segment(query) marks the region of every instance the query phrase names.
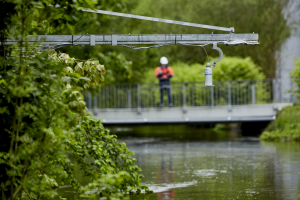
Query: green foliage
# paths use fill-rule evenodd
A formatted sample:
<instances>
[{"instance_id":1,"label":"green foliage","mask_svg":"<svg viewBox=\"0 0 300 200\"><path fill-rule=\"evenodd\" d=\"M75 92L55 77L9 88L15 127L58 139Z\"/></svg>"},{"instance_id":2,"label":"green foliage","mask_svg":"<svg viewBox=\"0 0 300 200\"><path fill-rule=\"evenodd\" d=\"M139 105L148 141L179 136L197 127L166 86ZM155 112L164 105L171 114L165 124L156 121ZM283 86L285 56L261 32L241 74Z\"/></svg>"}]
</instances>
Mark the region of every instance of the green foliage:
<instances>
[{"instance_id":1,"label":"green foliage","mask_svg":"<svg viewBox=\"0 0 300 200\"><path fill-rule=\"evenodd\" d=\"M282 110L278 115L276 120L271 122L270 124L260 137L261 140L272 141L300 141L300 106L290 106L292 107L287 107Z\"/></svg>"},{"instance_id":2,"label":"green foliage","mask_svg":"<svg viewBox=\"0 0 300 200\"><path fill-rule=\"evenodd\" d=\"M73 82L75 85L79 85L86 89L87 88L91 85L95 85L100 82L104 80L103 76L106 72L104 68L104 65L101 65L98 60L89 60L82 62L83 61L78 61L74 58L72 58L67 54L63 53L59 53L59 54L54 51L53 50L50 54L51 58L56 62L66 66L66 72L62 73L64 80L67 84L67 88L71 88L71 84L69 83ZM80 76L77 75L79 74Z\"/></svg>"},{"instance_id":3,"label":"green foliage","mask_svg":"<svg viewBox=\"0 0 300 200\"><path fill-rule=\"evenodd\" d=\"M0 58L0 124L1 128L0 137L1 143L0 147L1 195L2 199L52 199L57 196L57 189L60 185L69 184L83 198L91 198L101 195L107 199L124 199L126 192L134 190L139 191L143 188L148 191L146 187L140 186L141 175L138 174L139 169L136 165L131 153L124 144L117 143L116 137L112 135L102 126L100 121L88 116L81 92L85 88L98 84L103 78L105 71L104 67L97 59L83 60L77 60L64 53L50 52L35 52L37 44L30 46L27 41L32 38L27 34L34 34L39 31L48 30L58 27L49 25L57 22L66 23L68 27L72 29L72 24L76 20L77 6L81 4L86 5L92 5L94 1L34 1L27 0L23 1L13 1L15 14L11 15L4 38L17 39L18 44L11 47L11 53L7 53L8 46L1 45L4 50ZM93 182L84 188L74 176L74 162L76 162L84 172ZM49 3L54 5L58 4L62 13L54 19L50 18L40 26L41 15L45 15L54 8L48 7ZM91 187L98 188L96 194L89 191ZM67 28L60 24L57 29Z\"/></svg>"},{"instance_id":4,"label":"green foliage","mask_svg":"<svg viewBox=\"0 0 300 200\"><path fill-rule=\"evenodd\" d=\"M291 71L290 76L295 85L295 88L293 88L293 92L294 96L295 94L298 99L300 98L300 57L293 63L295 64L295 68Z\"/></svg>"},{"instance_id":5,"label":"green foliage","mask_svg":"<svg viewBox=\"0 0 300 200\"><path fill-rule=\"evenodd\" d=\"M119 83L122 82L126 82L131 78L132 74L132 62L127 60L123 54L118 54L115 52L110 52L106 55L102 54L104 53L97 54L99 55L99 59L101 62L106 64L104 65L113 66L107 70L106 81L107 83L111 83L115 82Z\"/></svg>"},{"instance_id":6,"label":"green foliage","mask_svg":"<svg viewBox=\"0 0 300 200\"><path fill-rule=\"evenodd\" d=\"M108 130L104 129L103 125L101 125L101 120L97 120L90 116L86 116L80 119L82 120L72 129L73 134L68 142L68 147L72 150L73 154L73 158L76 162L80 164L81 168L83 172L94 180L98 179L103 174L116 174L124 171L127 173L123 174L129 176L124 183L119 185L116 189L127 192L131 191L133 189L139 189L136 187L140 186L140 179L142 175L138 174L138 171L141 171L135 163L137 159L129 157L134 154L129 151L126 147L125 143L117 143L116 136L114 135L110 135ZM129 185L132 186L137 186L133 188L128 187Z\"/></svg>"},{"instance_id":7,"label":"green foliage","mask_svg":"<svg viewBox=\"0 0 300 200\"><path fill-rule=\"evenodd\" d=\"M213 70L213 80L219 81L228 80L233 80L256 79L264 79L265 75L261 72L261 68L254 63L250 57L245 58L231 57L224 57L217 65ZM189 65L184 63L179 62L174 64L170 63L170 65L175 73L174 77L172 79L173 82L197 82L205 80L204 71L206 65L196 64ZM154 68L147 72L144 82L149 82L153 83L157 81L154 75ZM210 60L215 60L211 58Z\"/></svg>"},{"instance_id":8,"label":"green foliage","mask_svg":"<svg viewBox=\"0 0 300 200\"><path fill-rule=\"evenodd\" d=\"M110 51L106 53L107 54L102 53L103 49L101 46L91 47L85 46L87 47L79 47L75 46L77 47L73 47L63 48L62 50L69 53L70 55L75 56L75 57L80 59L93 58L92 60L99 60L99 62L106 66L111 66L106 72L105 79L105 83L113 83L128 82L132 77L132 62L127 60L125 56L114 51Z\"/></svg>"}]
</instances>

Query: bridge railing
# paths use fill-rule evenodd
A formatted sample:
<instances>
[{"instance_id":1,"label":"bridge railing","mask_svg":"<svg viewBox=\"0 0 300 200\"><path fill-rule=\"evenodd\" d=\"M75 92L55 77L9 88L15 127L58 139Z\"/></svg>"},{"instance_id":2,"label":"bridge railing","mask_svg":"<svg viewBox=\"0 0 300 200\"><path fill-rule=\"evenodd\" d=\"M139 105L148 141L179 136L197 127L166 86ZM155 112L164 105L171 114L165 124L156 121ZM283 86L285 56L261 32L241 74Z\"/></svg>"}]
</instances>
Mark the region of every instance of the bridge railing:
<instances>
[{"instance_id":1,"label":"bridge railing","mask_svg":"<svg viewBox=\"0 0 300 200\"><path fill-rule=\"evenodd\" d=\"M266 79L262 80L246 80L224 81L214 81L215 87L205 87L203 82L171 83L172 102L174 107L208 106L224 106L228 105L229 108L236 105L259 104L264 104L277 103L277 83L275 79ZM140 83L136 84L108 84L101 87L98 93L91 94L90 92L83 92L85 100L89 109L98 108L102 109L103 108L147 108L160 107L160 88L159 84ZM164 96L164 105L168 107L166 90Z\"/></svg>"}]
</instances>

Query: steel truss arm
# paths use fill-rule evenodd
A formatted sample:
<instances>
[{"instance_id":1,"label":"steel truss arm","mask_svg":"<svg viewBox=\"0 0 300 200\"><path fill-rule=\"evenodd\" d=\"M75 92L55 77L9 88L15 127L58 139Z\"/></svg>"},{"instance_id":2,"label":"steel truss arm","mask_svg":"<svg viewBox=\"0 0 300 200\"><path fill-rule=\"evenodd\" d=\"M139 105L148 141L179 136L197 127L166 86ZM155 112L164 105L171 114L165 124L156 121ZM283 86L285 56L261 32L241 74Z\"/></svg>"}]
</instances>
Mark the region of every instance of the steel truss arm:
<instances>
[{"instance_id":1,"label":"steel truss arm","mask_svg":"<svg viewBox=\"0 0 300 200\"><path fill-rule=\"evenodd\" d=\"M230 45L245 44L253 45L254 44L258 44L258 34L237 34L232 33L228 34L171 34L165 35L161 34L145 35L39 35L34 39L32 39L28 42L32 44L39 41L41 45L58 45L66 43L76 45L118 45L120 44L127 45L134 44L132 45L145 44L158 44L171 43L178 44L182 43L195 44L210 44L214 43ZM18 44L17 40L8 40L5 44Z\"/></svg>"},{"instance_id":2,"label":"steel truss arm","mask_svg":"<svg viewBox=\"0 0 300 200\"><path fill-rule=\"evenodd\" d=\"M94 10L83 8L81 8L79 9L85 12L89 12L101 14L117 16L144 20L159 22L167 23L171 24L182 25L186 26L202 28L215 30L226 31L234 33L234 27L230 27L230 28L214 26L209 25L199 24L187 22L178 21L165 19L157 18L150 17L137 15L121 13L109 11L101 10Z\"/></svg>"}]
</instances>

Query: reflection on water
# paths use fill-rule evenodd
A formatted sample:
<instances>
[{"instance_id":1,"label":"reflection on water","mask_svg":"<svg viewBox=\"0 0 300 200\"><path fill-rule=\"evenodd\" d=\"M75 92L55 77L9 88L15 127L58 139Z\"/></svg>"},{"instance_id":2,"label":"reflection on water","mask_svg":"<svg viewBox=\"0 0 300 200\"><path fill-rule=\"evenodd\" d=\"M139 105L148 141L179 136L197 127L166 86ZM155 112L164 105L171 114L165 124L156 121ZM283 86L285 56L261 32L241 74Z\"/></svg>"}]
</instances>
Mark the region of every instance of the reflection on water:
<instances>
[{"instance_id":1,"label":"reflection on water","mask_svg":"<svg viewBox=\"0 0 300 200\"><path fill-rule=\"evenodd\" d=\"M144 178L143 183L153 190L154 194L148 195L132 196L131 199L217 199L276 199L280 200L285 199L300 199L300 144L276 143L260 143L257 138L251 139L238 138L233 141L205 142L181 142L163 141L152 139L137 139L131 138L119 140L126 143L129 149L135 152L138 164L143 170Z\"/></svg>"}]
</instances>

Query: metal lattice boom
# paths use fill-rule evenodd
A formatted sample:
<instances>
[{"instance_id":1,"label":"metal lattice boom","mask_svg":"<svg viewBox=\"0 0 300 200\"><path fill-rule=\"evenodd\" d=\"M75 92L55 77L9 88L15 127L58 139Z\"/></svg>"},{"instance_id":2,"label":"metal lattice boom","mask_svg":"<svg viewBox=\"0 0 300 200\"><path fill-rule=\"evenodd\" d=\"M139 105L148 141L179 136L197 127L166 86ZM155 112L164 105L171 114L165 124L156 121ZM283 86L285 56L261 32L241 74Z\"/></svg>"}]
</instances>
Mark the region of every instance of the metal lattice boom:
<instances>
[{"instance_id":1,"label":"metal lattice boom","mask_svg":"<svg viewBox=\"0 0 300 200\"><path fill-rule=\"evenodd\" d=\"M178 44L182 43L195 44L210 44L215 43L231 45L243 44L247 44L252 45L258 44L258 34L238 34L230 33L228 34L164 34L142 35L39 35L34 39L32 39L28 42L31 43L40 42L41 45L54 45L66 43L77 45L116 45L121 44L125 45L132 44L158 44L171 43ZM17 40L8 40L5 44L17 44Z\"/></svg>"}]
</instances>

